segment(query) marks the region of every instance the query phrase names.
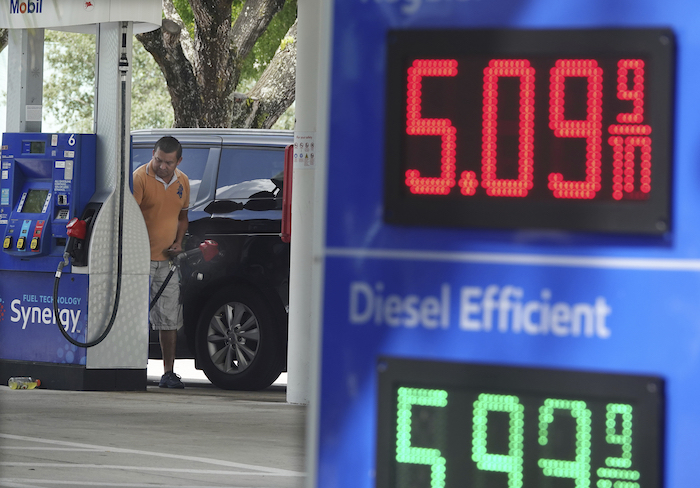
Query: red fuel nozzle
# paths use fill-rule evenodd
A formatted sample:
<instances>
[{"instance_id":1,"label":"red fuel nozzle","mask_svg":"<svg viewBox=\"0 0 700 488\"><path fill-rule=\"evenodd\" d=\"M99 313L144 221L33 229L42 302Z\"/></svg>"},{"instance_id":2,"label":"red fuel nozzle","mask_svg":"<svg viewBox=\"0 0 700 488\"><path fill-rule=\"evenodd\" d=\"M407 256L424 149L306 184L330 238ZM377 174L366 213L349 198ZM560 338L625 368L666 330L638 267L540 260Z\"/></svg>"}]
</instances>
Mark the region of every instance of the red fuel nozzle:
<instances>
[{"instance_id":1,"label":"red fuel nozzle","mask_svg":"<svg viewBox=\"0 0 700 488\"><path fill-rule=\"evenodd\" d=\"M218 250L218 242L208 239L199 245L199 249L201 250L204 260L208 262L209 261L218 255L219 251Z\"/></svg>"},{"instance_id":2,"label":"red fuel nozzle","mask_svg":"<svg viewBox=\"0 0 700 488\"><path fill-rule=\"evenodd\" d=\"M201 243L198 247L185 252L183 252L176 256L175 260L179 262L183 259L189 259L199 255L201 253L204 260L208 262L219 254L218 247L218 243L215 241L207 239Z\"/></svg>"},{"instance_id":3,"label":"red fuel nozzle","mask_svg":"<svg viewBox=\"0 0 700 488\"><path fill-rule=\"evenodd\" d=\"M86 222L75 217L70 220L66 226L68 236L73 237L77 239L84 240L86 236L86 232L87 226Z\"/></svg>"}]
</instances>

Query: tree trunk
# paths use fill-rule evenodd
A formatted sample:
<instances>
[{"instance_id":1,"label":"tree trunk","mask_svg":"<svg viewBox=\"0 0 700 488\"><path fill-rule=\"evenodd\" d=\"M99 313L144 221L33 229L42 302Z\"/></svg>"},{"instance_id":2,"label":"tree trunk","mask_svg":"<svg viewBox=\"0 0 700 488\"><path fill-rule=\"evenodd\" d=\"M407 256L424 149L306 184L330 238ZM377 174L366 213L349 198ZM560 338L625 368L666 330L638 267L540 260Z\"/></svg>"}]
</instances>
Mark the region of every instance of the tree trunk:
<instances>
[{"instance_id":1,"label":"tree trunk","mask_svg":"<svg viewBox=\"0 0 700 488\"><path fill-rule=\"evenodd\" d=\"M8 29L0 29L0 52L5 49L8 43L8 36L9 34Z\"/></svg>"},{"instance_id":2,"label":"tree trunk","mask_svg":"<svg viewBox=\"0 0 700 488\"><path fill-rule=\"evenodd\" d=\"M231 111L231 102L228 96L233 90L232 82L233 72L233 61L228 40L231 30L231 0L216 1L190 0L195 20L195 38L194 42L195 54L193 65L201 102L199 121L200 127L226 127L226 122Z\"/></svg>"},{"instance_id":3,"label":"tree trunk","mask_svg":"<svg viewBox=\"0 0 700 488\"><path fill-rule=\"evenodd\" d=\"M231 0L190 0L195 22L195 40L191 39L170 0L163 0L164 22L160 29L136 36L159 64L166 79L175 115L174 127L270 127L294 100L296 45L296 24L290 29L285 40L259 81L249 95L236 93L235 89L239 81L243 61L275 15L284 4L284 0L246 0L240 15L232 25Z\"/></svg>"},{"instance_id":4,"label":"tree trunk","mask_svg":"<svg viewBox=\"0 0 700 488\"><path fill-rule=\"evenodd\" d=\"M161 28L154 31L137 35L137 37L144 47L154 58L160 67L168 87L174 112L174 127L200 127L200 105L199 88L190 62L185 55L180 42L175 40L176 35ZM132 109L138 110L138 106Z\"/></svg>"}]
</instances>

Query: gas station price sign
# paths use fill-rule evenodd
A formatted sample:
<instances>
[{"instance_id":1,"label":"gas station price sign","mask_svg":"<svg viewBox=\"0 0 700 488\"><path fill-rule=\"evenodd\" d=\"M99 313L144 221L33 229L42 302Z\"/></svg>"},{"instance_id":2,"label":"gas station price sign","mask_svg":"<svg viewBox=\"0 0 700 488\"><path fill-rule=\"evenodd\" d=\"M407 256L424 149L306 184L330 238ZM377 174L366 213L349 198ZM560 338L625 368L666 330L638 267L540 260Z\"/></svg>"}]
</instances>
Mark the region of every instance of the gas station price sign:
<instances>
[{"instance_id":1,"label":"gas station price sign","mask_svg":"<svg viewBox=\"0 0 700 488\"><path fill-rule=\"evenodd\" d=\"M662 486L664 384L661 378L625 375L381 358L379 364L376 486L384 488L451 488L455 487L510 488L658 488Z\"/></svg>"},{"instance_id":2,"label":"gas station price sign","mask_svg":"<svg viewBox=\"0 0 700 488\"><path fill-rule=\"evenodd\" d=\"M388 33L385 152L385 222L399 224L461 227L544 228L607 233L664 234L671 226L671 162L675 42L672 31L664 29L594 29L590 30L395 30Z\"/></svg>"}]
</instances>

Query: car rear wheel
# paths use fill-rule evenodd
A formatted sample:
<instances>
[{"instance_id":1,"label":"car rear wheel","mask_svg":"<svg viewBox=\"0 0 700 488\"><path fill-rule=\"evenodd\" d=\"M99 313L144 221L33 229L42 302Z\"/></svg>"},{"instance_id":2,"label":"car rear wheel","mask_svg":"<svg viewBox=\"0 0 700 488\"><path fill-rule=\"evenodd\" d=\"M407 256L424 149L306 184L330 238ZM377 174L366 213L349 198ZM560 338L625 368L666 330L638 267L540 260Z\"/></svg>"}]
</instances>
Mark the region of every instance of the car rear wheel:
<instances>
[{"instance_id":1,"label":"car rear wheel","mask_svg":"<svg viewBox=\"0 0 700 488\"><path fill-rule=\"evenodd\" d=\"M235 287L222 290L213 296L204 307L196 330L196 346L198 361L209 380L216 386L223 389L254 390L265 388L273 383L282 371L284 366L284 357L285 337L283 325L276 322L269 306L260 295L247 289Z\"/></svg>"}]
</instances>

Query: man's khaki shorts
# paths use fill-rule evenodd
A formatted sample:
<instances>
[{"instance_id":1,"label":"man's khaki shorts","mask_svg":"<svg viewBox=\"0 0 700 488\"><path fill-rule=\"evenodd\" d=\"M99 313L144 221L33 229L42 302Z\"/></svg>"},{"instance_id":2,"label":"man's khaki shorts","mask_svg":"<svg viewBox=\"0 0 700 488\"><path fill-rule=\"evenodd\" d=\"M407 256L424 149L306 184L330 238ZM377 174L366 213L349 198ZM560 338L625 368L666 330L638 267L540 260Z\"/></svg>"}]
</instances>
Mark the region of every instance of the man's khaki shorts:
<instances>
[{"instance_id":1,"label":"man's khaki shorts","mask_svg":"<svg viewBox=\"0 0 700 488\"><path fill-rule=\"evenodd\" d=\"M176 330L183 326L183 319L182 306L180 300L180 274L178 269L173 274L168 284L150 312L149 317L151 325L154 330ZM170 261L150 261L150 296L149 303L156 294L170 271Z\"/></svg>"}]
</instances>

